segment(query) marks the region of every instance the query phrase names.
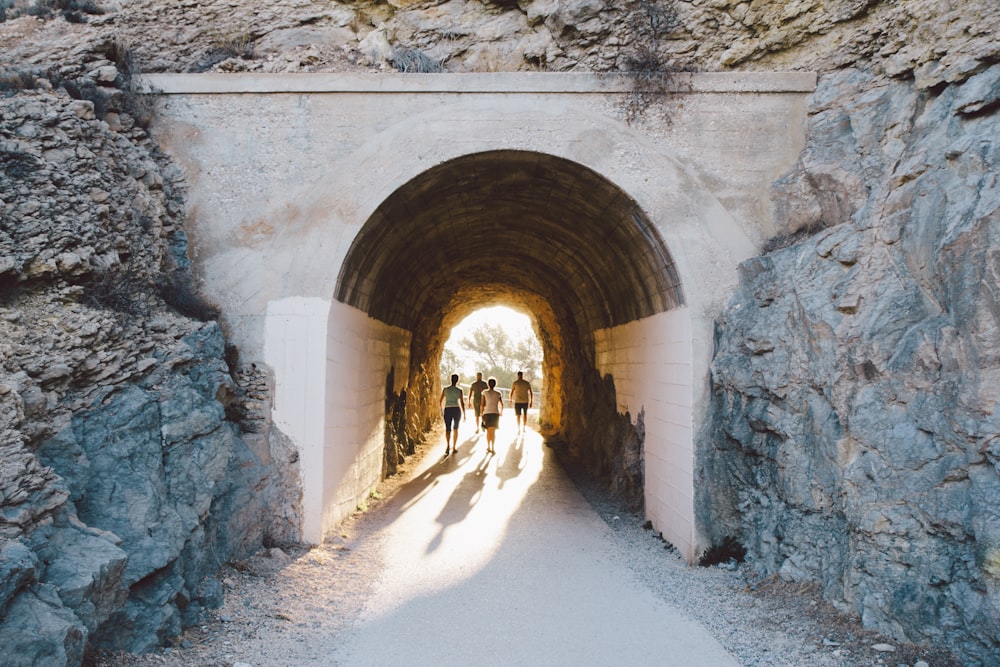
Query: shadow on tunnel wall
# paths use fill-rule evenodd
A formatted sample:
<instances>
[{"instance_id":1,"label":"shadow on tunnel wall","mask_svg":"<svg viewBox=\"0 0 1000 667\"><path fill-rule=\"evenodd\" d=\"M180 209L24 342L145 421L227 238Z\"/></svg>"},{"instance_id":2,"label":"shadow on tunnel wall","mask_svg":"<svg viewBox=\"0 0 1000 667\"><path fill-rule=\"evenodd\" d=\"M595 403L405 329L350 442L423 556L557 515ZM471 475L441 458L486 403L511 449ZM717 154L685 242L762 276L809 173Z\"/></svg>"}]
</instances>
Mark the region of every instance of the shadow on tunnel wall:
<instances>
[{"instance_id":1,"label":"shadow on tunnel wall","mask_svg":"<svg viewBox=\"0 0 1000 667\"><path fill-rule=\"evenodd\" d=\"M395 384L395 366L387 373L385 397L385 413L386 417L382 477L387 477L396 474L399 465L406 457L414 453L417 439L407 431L406 409L407 393L405 389L397 394L393 391Z\"/></svg>"},{"instance_id":2,"label":"shadow on tunnel wall","mask_svg":"<svg viewBox=\"0 0 1000 667\"><path fill-rule=\"evenodd\" d=\"M594 483L606 488L631 511L643 510L644 460L644 442L645 438L644 413L640 412L634 425L630 413L618 413L614 378L606 374L602 379L597 369L589 368L583 372L583 382L565 389L568 405L575 406L565 414L563 431L546 439L546 444L554 449L561 464L577 475L582 475Z\"/></svg>"}]
</instances>

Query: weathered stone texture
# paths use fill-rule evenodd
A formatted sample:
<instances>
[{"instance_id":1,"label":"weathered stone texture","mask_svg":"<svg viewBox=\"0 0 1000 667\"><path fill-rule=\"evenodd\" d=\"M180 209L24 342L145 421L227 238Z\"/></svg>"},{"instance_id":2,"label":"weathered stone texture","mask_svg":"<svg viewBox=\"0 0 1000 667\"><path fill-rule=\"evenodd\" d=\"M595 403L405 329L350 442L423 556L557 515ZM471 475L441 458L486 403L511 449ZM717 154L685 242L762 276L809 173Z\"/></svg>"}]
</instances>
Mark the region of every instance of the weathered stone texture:
<instances>
[{"instance_id":1,"label":"weathered stone texture","mask_svg":"<svg viewBox=\"0 0 1000 667\"><path fill-rule=\"evenodd\" d=\"M807 202L788 207L787 229L818 222L830 228L804 241L743 264L741 287L721 320L713 370L717 424L702 473L718 497L729 495L733 503L704 516L719 540L728 532L746 543L759 567L793 581L821 581L826 596L861 616L865 624L913 641L944 641L959 648L972 664L990 664L1000 658L1000 586L995 565L1000 542L1000 412L1000 316L996 250L1000 245L1000 193L996 170L1000 130L996 86L1000 71L996 67L930 95L910 83L888 84L856 69L823 76L814 100L809 142L801 168Z\"/></svg>"},{"instance_id":2,"label":"weathered stone texture","mask_svg":"<svg viewBox=\"0 0 1000 667\"><path fill-rule=\"evenodd\" d=\"M230 375L221 329L176 312L210 312L194 291L181 221L184 212L173 169L122 107L108 106L123 95L115 67L102 57L108 43L98 41L76 49L81 62L68 62L60 74L36 67L27 89L0 97L0 411L0 640L8 665L79 665L88 646L148 651L198 619L201 608L219 605L219 584L210 577L224 561L250 555L266 542L295 542L298 527L295 460L286 443L267 435L251 450L226 412L246 414L249 401ZM49 85L49 75L86 94L88 99L75 99ZM260 412L267 415L267 382L253 394Z\"/></svg>"}]
</instances>

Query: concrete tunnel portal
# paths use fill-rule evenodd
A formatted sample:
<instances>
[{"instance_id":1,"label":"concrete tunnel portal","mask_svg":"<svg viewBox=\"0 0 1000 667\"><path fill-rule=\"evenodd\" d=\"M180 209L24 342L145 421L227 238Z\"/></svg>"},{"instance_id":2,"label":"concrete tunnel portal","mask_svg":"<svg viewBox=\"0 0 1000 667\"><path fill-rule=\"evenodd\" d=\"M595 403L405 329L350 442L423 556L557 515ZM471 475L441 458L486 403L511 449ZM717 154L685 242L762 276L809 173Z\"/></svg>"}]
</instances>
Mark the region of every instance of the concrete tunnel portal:
<instances>
[{"instance_id":1,"label":"concrete tunnel portal","mask_svg":"<svg viewBox=\"0 0 1000 667\"><path fill-rule=\"evenodd\" d=\"M539 418L548 429L565 435L571 447L590 433L590 420L597 404L615 405L614 393L595 368L595 334L684 306L684 296L673 260L658 232L634 199L599 173L566 159L528 151L501 150L477 153L449 160L416 176L385 199L364 224L348 250L337 282L336 299L383 323L411 332L407 407L422 425L437 417L438 368L443 347L452 326L478 308L501 303L529 313L545 356L542 383L547 398ZM591 468L607 474L615 456L606 455ZM602 449L592 445L579 448L578 455Z\"/></svg>"},{"instance_id":2,"label":"concrete tunnel portal","mask_svg":"<svg viewBox=\"0 0 1000 667\"><path fill-rule=\"evenodd\" d=\"M714 325L739 280L739 263L758 254L759 243L781 231L767 193L775 180L795 168L804 144L810 98L817 85L813 72L714 72L694 74L662 100L670 123L624 123L620 102L634 90L634 79L582 73L404 74L149 74L148 83L161 102L152 130L157 141L189 177L187 235L206 298L221 306L220 322L243 359L262 364L272 383L267 410L268 435L249 439L266 458L270 436L288 441L300 467L299 517L303 542L319 543L368 496L386 468L386 455L401 403L407 429L424 427L436 414L440 355L450 327L479 307L502 304L530 313L545 355L543 421L597 468L635 469L647 519L691 563L708 544L703 498L695 489L710 404ZM621 444L612 450L593 446L597 440Z\"/></svg>"}]
</instances>

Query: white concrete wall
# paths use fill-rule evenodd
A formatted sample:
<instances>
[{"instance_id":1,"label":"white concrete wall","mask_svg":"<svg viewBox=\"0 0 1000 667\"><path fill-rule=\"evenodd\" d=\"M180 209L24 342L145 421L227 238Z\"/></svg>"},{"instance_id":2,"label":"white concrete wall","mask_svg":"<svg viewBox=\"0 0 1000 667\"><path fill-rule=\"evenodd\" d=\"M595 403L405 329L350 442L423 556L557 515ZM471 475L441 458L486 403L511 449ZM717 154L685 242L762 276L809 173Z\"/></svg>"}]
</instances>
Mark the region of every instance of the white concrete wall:
<instances>
[{"instance_id":1,"label":"white concrete wall","mask_svg":"<svg viewBox=\"0 0 1000 667\"><path fill-rule=\"evenodd\" d=\"M695 530L693 474L694 463L693 416L695 378L692 365L692 326L689 309L681 308L617 327L595 331L595 366L602 375L609 374L614 377L619 413L629 412L634 424L638 414L645 410L645 477L644 490L647 517L666 540L673 544L688 562L693 562L704 545L700 544Z\"/></svg>"},{"instance_id":2,"label":"white concrete wall","mask_svg":"<svg viewBox=\"0 0 1000 667\"><path fill-rule=\"evenodd\" d=\"M324 439L322 530L324 535L331 531L367 497L381 479L385 432L385 401L387 376L394 367L395 393L401 391L409 373L410 336L408 332L374 320L361 311L334 301L329 311L328 334L324 365L317 359L317 365L326 369L326 417Z\"/></svg>"},{"instance_id":3,"label":"white concrete wall","mask_svg":"<svg viewBox=\"0 0 1000 667\"><path fill-rule=\"evenodd\" d=\"M265 330L265 362L272 367L275 377L273 424L292 440L300 454L303 514L302 537L306 543L317 544L366 498L381 479L384 439L386 377L393 367L397 382L393 389L398 394L408 374L410 338L408 332L379 323L362 312L335 301L304 297L294 297L268 303Z\"/></svg>"},{"instance_id":4,"label":"white concrete wall","mask_svg":"<svg viewBox=\"0 0 1000 667\"><path fill-rule=\"evenodd\" d=\"M298 448L301 474L303 519L302 532L303 540L310 543L321 543L323 531L324 430L326 406L326 374L327 322L330 311L330 302L319 298L292 297L268 303L264 328L264 360L273 370L275 381L272 416L273 422Z\"/></svg>"},{"instance_id":5,"label":"white concrete wall","mask_svg":"<svg viewBox=\"0 0 1000 667\"><path fill-rule=\"evenodd\" d=\"M815 84L814 73L698 73L669 107L670 124L626 124L621 117L621 94L631 89L631 81L591 75L510 73L429 75L149 75L150 87L164 93L152 130L159 144L183 166L190 188L188 230L192 254L208 298L222 307L222 317L243 358L258 358L261 341L260 316L267 302L293 296L332 297L343 259L360 228L389 195L424 171L452 159L489 150L525 150L557 156L597 172L631 196L658 228L675 261L688 305L710 318L720 311L737 280L736 264L756 253L756 244L776 231L766 200L773 178L794 166L804 141L806 103Z\"/></svg>"}]
</instances>

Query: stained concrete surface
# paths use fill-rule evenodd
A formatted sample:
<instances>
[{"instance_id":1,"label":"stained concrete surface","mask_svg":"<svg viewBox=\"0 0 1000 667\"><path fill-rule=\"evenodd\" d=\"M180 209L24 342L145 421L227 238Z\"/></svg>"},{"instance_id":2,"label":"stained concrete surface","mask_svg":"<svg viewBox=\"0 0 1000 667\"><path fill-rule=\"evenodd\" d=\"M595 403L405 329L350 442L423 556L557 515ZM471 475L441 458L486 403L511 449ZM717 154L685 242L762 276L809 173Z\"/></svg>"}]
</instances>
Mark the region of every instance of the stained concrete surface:
<instances>
[{"instance_id":1,"label":"stained concrete surface","mask_svg":"<svg viewBox=\"0 0 1000 667\"><path fill-rule=\"evenodd\" d=\"M486 454L485 436L475 434L469 421L461 426L458 454L445 458L443 438L390 503L390 519L378 536L384 569L346 647L338 653L338 665L675 665L732 666L740 664L699 624L657 598L631 576L622 553L610 542L610 531L562 471L535 430L518 436L512 414L504 416L497 437L497 455Z\"/></svg>"}]
</instances>

